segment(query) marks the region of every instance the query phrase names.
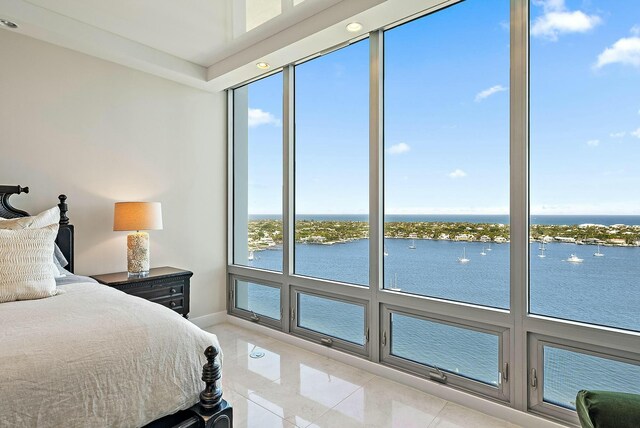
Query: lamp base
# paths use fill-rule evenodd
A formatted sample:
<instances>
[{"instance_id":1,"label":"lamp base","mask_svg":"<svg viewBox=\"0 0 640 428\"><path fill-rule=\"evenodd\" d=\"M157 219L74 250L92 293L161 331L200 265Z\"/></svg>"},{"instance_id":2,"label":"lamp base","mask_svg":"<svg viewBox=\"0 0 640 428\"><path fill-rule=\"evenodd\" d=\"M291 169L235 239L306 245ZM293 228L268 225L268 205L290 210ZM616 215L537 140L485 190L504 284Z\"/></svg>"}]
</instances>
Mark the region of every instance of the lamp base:
<instances>
[{"instance_id":1,"label":"lamp base","mask_svg":"<svg viewBox=\"0 0 640 428\"><path fill-rule=\"evenodd\" d=\"M129 276L144 276L148 275L150 266L149 247L149 235L145 232L137 232L127 235L127 263Z\"/></svg>"},{"instance_id":2,"label":"lamp base","mask_svg":"<svg viewBox=\"0 0 640 428\"><path fill-rule=\"evenodd\" d=\"M146 277L149 275L149 271L145 271L143 272L127 272L129 278L141 278Z\"/></svg>"}]
</instances>

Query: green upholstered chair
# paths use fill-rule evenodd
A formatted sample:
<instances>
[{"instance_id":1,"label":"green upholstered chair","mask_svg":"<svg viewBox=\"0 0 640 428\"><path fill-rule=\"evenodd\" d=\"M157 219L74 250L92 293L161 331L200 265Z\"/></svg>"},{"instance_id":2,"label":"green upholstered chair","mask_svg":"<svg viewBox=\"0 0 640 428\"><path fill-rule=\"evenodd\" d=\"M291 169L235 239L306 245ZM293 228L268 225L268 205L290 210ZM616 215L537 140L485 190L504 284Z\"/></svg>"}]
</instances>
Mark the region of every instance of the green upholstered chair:
<instances>
[{"instance_id":1,"label":"green upholstered chair","mask_svg":"<svg viewBox=\"0 0 640 428\"><path fill-rule=\"evenodd\" d=\"M640 427L640 395L626 393L603 391L594 391L582 390L578 392L576 399L576 409L582 428L636 428Z\"/></svg>"}]
</instances>

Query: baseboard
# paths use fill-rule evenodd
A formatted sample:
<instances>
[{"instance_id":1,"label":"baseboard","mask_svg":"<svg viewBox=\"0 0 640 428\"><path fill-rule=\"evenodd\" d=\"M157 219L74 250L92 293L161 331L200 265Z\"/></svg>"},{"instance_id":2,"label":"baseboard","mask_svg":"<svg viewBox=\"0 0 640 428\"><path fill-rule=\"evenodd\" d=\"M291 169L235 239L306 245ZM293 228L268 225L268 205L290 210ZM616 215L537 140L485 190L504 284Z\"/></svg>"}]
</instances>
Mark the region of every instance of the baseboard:
<instances>
[{"instance_id":1,"label":"baseboard","mask_svg":"<svg viewBox=\"0 0 640 428\"><path fill-rule=\"evenodd\" d=\"M192 322L192 323L199 327L203 329L214 325L223 323L227 321L227 315L226 311L219 311L221 312L212 313L198 317L188 319Z\"/></svg>"},{"instance_id":2,"label":"baseboard","mask_svg":"<svg viewBox=\"0 0 640 428\"><path fill-rule=\"evenodd\" d=\"M520 411L502 404L489 400L406 373L365 359L326 347L316 343L235 317L228 315L226 321L234 325L261 333L281 341L369 372L374 374L411 387L454 403L461 405L524 427L539 428L567 428L565 426L530 413Z\"/></svg>"}]
</instances>

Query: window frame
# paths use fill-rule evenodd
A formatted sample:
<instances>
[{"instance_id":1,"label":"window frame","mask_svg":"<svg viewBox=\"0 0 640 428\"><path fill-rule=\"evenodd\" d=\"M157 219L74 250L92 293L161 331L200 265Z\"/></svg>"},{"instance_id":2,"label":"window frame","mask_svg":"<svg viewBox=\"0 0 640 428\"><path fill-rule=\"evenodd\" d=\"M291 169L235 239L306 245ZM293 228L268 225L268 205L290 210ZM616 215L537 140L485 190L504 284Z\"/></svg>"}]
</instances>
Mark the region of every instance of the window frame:
<instances>
[{"instance_id":1,"label":"window frame","mask_svg":"<svg viewBox=\"0 0 640 428\"><path fill-rule=\"evenodd\" d=\"M280 284L276 282L257 280L252 278L236 275L229 275L228 312L229 314L261 325L265 325L280 331L285 318L282 292L282 288ZM236 302L238 282L244 282L277 289L280 295L280 299L279 303L280 309L280 319L276 320L266 315L257 313L238 307Z\"/></svg>"},{"instance_id":2,"label":"window frame","mask_svg":"<svg viewBox=\"0 0 640 428\"><path fill-rule=\"evenodd\" d=\"M368 356L370 347L368 318L369 308L369 302L365 300L347 297L317 290L311 291L305 288L293 286L291 288L290 304L291 310L289 319L290 325L290 330L292 334L329 347L342 350L352 354ZM302 294L328 300L355 305L363 308L363 346L332 335L319 332L299 325L299 296ZM325 342L327 339L331 339L331 345Z\"/></svg>"},{"instance_id":3,"label":"window frame","mask_svg":"<svg viewBox=\"0 0 640 428\"><path fill-rule=\"evenodd\" d=\"M463 390L481 394L508 403L510 395L509 370L510 329L487 324L466 322L458 319L441 315L437 315L424 311L413 310L386 304L381 304L381 316L383 328L383 339L380 344L381 354L381 363L428 379L430 374L437 373L433 366L409 360L391 353L391 346L393 339L391 315L395 313L404 316L439 324L492 335L498 338L498 367L500 379L500 384L496 387L465 376L446 371L447 380L445 384Z\"/></svg>"},{"instance_id":4,"label":"window frame","mask_svg":"<svg viewBox=\"0 0 640 428\"><path fill-rule=\"evenodd\" d=\"M564 422L579 424L576 412L559 405L544 401L544 383L545 379L544 366L544 347L550 347L571 352L600 358L640 366L640 355L620 350L592 344L532 333L528 336L530 369L528 386L529 392L529 410L535 413L545 415ZM536 384L532 383L533 371L535 369Z\"/></svg>"}]
</instances>

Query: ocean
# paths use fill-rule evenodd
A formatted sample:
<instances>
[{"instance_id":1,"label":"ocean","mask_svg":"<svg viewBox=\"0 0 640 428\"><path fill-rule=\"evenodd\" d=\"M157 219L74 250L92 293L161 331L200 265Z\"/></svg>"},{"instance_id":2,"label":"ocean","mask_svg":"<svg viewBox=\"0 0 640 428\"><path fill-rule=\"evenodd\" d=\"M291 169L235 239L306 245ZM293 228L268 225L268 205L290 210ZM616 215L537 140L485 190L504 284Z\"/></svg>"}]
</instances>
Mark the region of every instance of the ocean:
<instances>
[{"instance_id":1,"label":"ocean","mask_svg":"<svg viewBox=\"0 0 640 428\"><path fill-rule=\"evenodd\" d=\"M532 243L530 249L530 313L631 330L640 331L640 317L636 314L640 303L640 247L600 247L604 257L594 257L595 246L555 243L547 244L544 258L539 257L539 243ZM384 274L384 287L414 295L421 295L505 309L509 308L509 244L493 244L415 239L415 249L410 248L412 241L405 239L385 239ZM394 341L391 350L394 355L421 362L492 385L500 383L496 336L459 329L399 315L393 318ZM549 348L545 355L545 368L548 372L544 395L546 400L568 407L573 407L577 389L612 389L640 393L640 368L624 364ZM295 274L368 286L368 239L333 245L295 244ZM363 317L355 310L337 310L336 301L316 299L305 308L305 325L355 343L363 343ZM541 216L531 221L537 224L640 224L640 216ZM432 215L428 216L388 216L386 221L462 221L507 223L507 216L462 216ZM254 260L242 264L270 270L282 270L282 249L277 247L271 250L256 252ZM257 287L250 290L249 303L257 313L268 299ZM366 216L336 216L316 215L297 218L321 220L366 220ZM582 259L582 263L571 263L566 260L573 254ZM463 254L469 259L468 263L458 263Z\"/></svg>"}]
</instances>

